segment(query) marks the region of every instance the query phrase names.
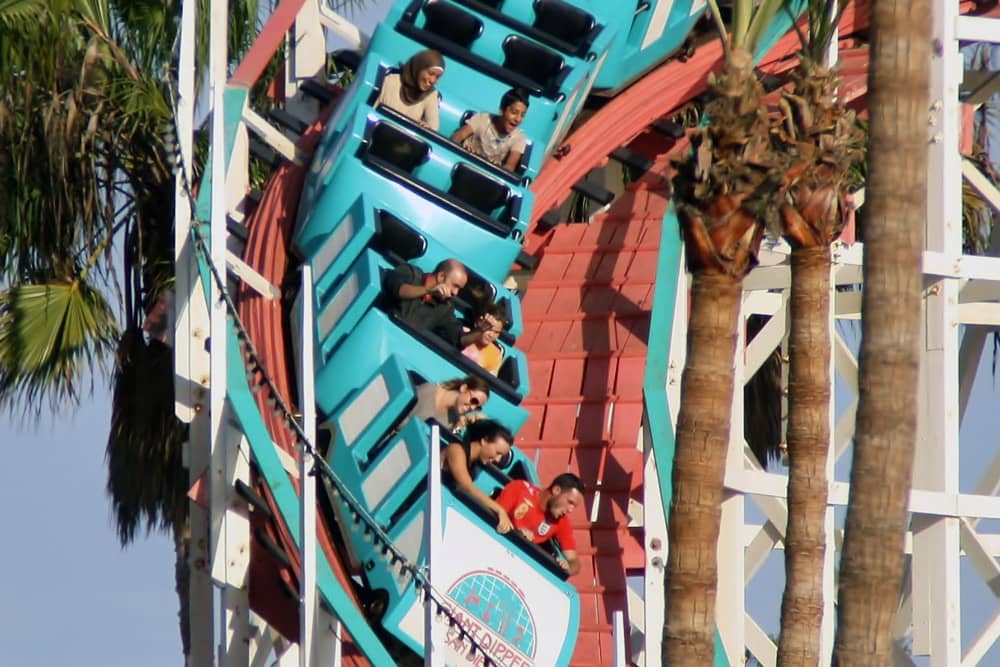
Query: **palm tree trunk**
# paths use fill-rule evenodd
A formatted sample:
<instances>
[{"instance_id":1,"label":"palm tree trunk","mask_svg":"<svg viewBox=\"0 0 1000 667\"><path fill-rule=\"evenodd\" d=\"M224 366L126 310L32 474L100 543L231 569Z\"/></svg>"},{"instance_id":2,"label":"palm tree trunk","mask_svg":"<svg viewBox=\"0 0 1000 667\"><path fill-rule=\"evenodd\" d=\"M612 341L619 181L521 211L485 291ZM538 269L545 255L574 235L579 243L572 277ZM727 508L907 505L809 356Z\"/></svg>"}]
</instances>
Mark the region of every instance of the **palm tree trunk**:
<instances>
[{"instance_id":1,"label":"palm tree trunk","mask_svg":"<svg viewBox=\"0 0 1000 667\"><path fill-rule=\"evenodd\" d=\"M869 74L870 166L866 197L864 284L862 307L862 341L859 365L859 403L844 546L841 561L837 636L834 661L843 665L891 664L893 621L898 604L903 567L903 547L916 434L921 310L921 257L926 210L930 28L931 11L928 0L876 0L872 6L872 45Z\"/></svg>"},{"instance_id":2,"label":"palm tree trunk","mask_svg":"<svg viewBox=\"0 0 1000 667\"><path fill-rule=\"evenodd\" d=\"M829 330L830 246L822 245L796 249L791 254L789 406L789 417L787 439L790 468L788 486L788 519L785 538L786 585L783 596L777 663L782 666L816 667L819 662L819 643L823 613L823 569L826 545L825 520L827 501L826 466L830 433L829 422L830 381L829 364L831 349Z\"/></svg>"},{"instance_id":3,"label":"palm tree trunk","mask_svg":"<svg viewBox=\"0 0 1000 667\"><path fill-rule=\"evenodd\" d=\"M683 398L679 413L673 471L673 493L669 523L669 551L666 584L666 622L663 633L663 665L712 665L714 653L715 605L717 578L717 543L720 527L722 494L734 385L733 365L742 287L742 275L738 278L726 274L696 273L692 279L690 320L688 332L688 355L681 388Z\"/></svg>"}]
</instances>

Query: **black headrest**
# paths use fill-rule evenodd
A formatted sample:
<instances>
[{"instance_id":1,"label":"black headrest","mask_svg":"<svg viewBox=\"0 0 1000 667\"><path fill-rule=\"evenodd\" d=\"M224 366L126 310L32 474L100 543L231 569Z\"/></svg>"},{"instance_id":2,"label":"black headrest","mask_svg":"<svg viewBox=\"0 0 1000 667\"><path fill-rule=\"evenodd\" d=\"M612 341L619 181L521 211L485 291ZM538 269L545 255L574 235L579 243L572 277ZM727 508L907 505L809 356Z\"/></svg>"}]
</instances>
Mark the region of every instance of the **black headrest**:
<instances>
[{"instance_id":1,"label":"black headrest","mask_svg":"<svg viewBox=\"0 0 1000 667\"><path fill-rule=\"evenodd\" d=\"M394 215L384 210L380 210L376 212L379 225L379 233L373 241L373 247L382 254L390 254L404 261L411 261L423 255L427 248L427 239L415 229Z\"/></svg>"},{"instance_id":2,"label":"black headrest","mask_svg":"<svg viewBox=\"0 0 1000 667\"><path fill-rule=\"evenodd\" d=\"M425 20L424 29L450 41L464 48L468 48L483 33L483 24L477 17L453 5L433 1L427 3L423 9Z\"/></svg>"},{"instance_id":3,"label":"black headrest","mask_svg":"<svg viewBox=\"0 0 1000 667\"><path fill-rule=\"evenodd\" d=\"M499 207L505 205L510 195L510 190L506 185L487 176L481 172L463 163L459 163L453 170L449 193L483 213L490 214Z\"/></svg>"},{"instance_id":4,"label":"black headrest","mask_svg":"<svg viewBox=\"0 0 1000 667\"><path fill-rule=\"evenodd\" d=\"M370 134L368 152L372 155L387 161L405 171L409 172L428 159L430 149L427 143L387 123L381 122L375 125Z\"/></svg>"},{"instance_id":5,"label":"black headrest","mask_svg":"<svg viewBox=\"0 0 1000 667\"><path fill-rule=\"evenodd\" d=\"M534 27L560 40L579 48L589 36L595 25L594 16L562 0L536 0L534 4L536 18L534 23Z\"/></svg>"},{"instance_id":6,"label":"black headrest","mask_svg":"<svg viewBox=\"0 0 1000 667\"><path fill-rule=\"evenodd\" d=\"M503 42L503 50L505 54L504 67L533 81L544 87L548 86L550 82L563 68L565 63L561 55L551 50L517 36L510 36Z\"/></svg>"}]
</instances>

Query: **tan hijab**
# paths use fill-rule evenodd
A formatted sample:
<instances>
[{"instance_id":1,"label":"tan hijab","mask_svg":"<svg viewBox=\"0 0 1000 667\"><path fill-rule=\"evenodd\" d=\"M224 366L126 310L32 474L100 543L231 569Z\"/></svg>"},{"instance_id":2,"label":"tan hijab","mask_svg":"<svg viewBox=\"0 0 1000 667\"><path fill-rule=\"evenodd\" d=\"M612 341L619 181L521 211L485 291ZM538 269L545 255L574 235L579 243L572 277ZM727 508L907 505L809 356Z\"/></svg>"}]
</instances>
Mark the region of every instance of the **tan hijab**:
<instances>
[{"instance_id":1,"label":"tan hijab","mask_svg":"<svg viewBox=\"0 0 1000 667\"><path fill-rule=\"evenodd\" d=\"M401 84L401 97L406 104L413 104L423 99L428 95L435 93L435 88L425 91L421 91L419 85L419 75L424 69L437 68L441 74L444 70L444 59L438 51L432 49L428 49L417 53L413 56L402 66L400 74Z\"/></svg>"}]
</instances>

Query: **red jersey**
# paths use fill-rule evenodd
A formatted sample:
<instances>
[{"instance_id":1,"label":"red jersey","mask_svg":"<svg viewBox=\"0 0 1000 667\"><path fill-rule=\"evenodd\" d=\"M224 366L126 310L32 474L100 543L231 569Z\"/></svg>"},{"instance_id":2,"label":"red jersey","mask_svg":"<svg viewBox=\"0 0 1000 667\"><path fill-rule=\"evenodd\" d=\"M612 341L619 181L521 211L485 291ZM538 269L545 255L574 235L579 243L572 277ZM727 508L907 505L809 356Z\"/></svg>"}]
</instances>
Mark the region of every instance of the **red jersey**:
<instances>
[{"instance_id":1,"label":"red jersey","mask_svg":"<svg viewBox=\"0 0 1000 667\"><path fill-rule=\"evenodd\" d=\"M498 504L506 510L515 528L530 530L533 534L533 543L540 544L552 538L557 539L561 550L576 550L575 540L568 514L552 522L541 507L539 500L541 489L527 481L515 480L506 485L496 500Z\"/></svg>"}]
</instances>

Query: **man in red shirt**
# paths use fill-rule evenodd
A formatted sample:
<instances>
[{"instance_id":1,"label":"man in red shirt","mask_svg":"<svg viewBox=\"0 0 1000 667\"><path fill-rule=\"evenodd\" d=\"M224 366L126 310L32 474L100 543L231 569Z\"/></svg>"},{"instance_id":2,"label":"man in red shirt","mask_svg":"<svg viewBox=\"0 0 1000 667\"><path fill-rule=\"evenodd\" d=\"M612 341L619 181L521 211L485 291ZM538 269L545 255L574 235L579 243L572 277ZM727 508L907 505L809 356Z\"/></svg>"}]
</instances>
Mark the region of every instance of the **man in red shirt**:
<instances>
[{"instance_id":1,"label":"man in red shirt","mask_svg":"<svg viewBox=\"0 0 1000 667\"><path fill-rule=\"evenodd\" d=\"M515 480L507 484L496 499L497 503L506 510L515 528L527 539L538 545L555 538L565 558L556 558L559 565L573 575L580 571L580 564L576 551L576 546L569 515L574 510L583 504L584 485L578 477L571 473L565 473L556 477L545 490L523 480Z\"/></svg>"}]
</instances>

